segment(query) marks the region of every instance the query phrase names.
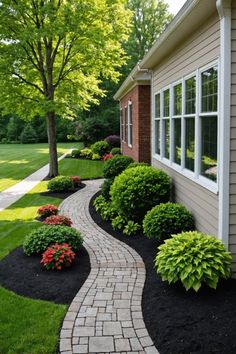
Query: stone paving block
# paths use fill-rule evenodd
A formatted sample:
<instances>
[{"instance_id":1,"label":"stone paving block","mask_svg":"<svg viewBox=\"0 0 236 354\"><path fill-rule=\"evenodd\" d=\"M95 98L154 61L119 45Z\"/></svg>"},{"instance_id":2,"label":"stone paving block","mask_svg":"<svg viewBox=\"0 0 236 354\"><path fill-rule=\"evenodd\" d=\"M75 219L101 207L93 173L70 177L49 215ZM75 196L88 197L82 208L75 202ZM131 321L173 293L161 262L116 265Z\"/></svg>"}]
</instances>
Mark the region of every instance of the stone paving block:
<instances>
[{"instance_id":1,"label":"stone paving block","mask_svg":"<svg viewBox=\"0 0 236 354\"><path fill-rule=\"evenodd\" d=\"M159 354L158 350L153 346L149 346L151 347L146 347L145 350L146 354Z\"/></svg>"},{"instance_id":2,"label":"stone paving block","mask_svg":"<svg viewBox=\"0 0 236 354\"><path fill-rule=\"evenodd\" d=\"M135 332L133 328L123 328L123 334L125 338L129 338L136 337L136 336Z\"/></svg>"},{"instance_id":3,"label":"stone paving block","mask_svg":"<svg viewBox=\"0 0 236 354\"><path fill-rule=\"evenodd\" d=\"M63 328L60 333L60 337L63 338L71 338L72 330L72 329L63 330Z\"/></svg>"},{"instance_id":4,"label":"stone paving block","mask_svg":"<svg viewBox=\"0 0 236 354\"><path fill-rule=\"evenodd\" d=\"M88 345L74 345L73 348L73 353L78 354L78 353L82 353L87 354L88 352Z\"/></svg>"},{"instance_id":5,"label":"stone paving block","mask_svg":"<svg viewBox=\"0 0 236 354\"><path fill-rule=\"evenodd\" d=\"M103 335L117 335L122 334L122 331L120 322L114 322L106 321L108 322L104 322L103 329Z\"/></svg>"},{"instance_id":6,"label":"stone paving block","mask_svg":"<svg viewBox=\"0 0 236 354\"><path fill-rule=\"evenodd\" d=\"M148 336L144 337L142 337L141 336L140 341L143 347L152 346L153 344L153 343L150 337Z\"/></svg>"},{"instance_id":7,"label":"stone paving block","mask_svg":"<svg viewBox=\"0 0 236 354\"><path fill-rule=\"evenodd\" d=\"M69 339L61 339L60 342L60 351L70 351L71 349L71 340Z\"/></svg>"},{"instance_id":8,"label":"stone paving block","mask_svg":"<svg viewBox=\"0 0 236 354\"><path fill-rule=\"evenodd\" d=\"M130 307L130 300L115 300L114 303L114 307L116 308L125 309L129 309Z\"/></svg>"},{"instance_id":9,"label":"stone paving block","mask_svg":"<svg viewBox=\"0 0 236 354\"><path fill-rule=\"evenodd\" d=\"M130 310L126 309L117 309L117 311L118 321L122 321L131 320L131 315Z\"/></svg>"},{"instance_id":10,"label":"stone paving block","mask_svg":"<svg viewBox=\"0 0 236 354\"><path fill-rule=\"evenodd\" d=\"M93 327L75 327L74 330L73 336L74 334L74 336L83 337L87 337L94 336L95 328Z\"/></svg>"},{"instance_id":11,"label":"stone paving block","mask_svg":"<svg viewBox=\"0 0 236 354\"><path fill-rule=\"evenodd\" d=\"M112 338L113 337L108 337L104 336L102 337L90 337L89 340L89 353L97 353L101 352L105 353L109 353L114 351L114 342Z\"/></svg>"},{"instance_id":12,"label":"stone paving block","mask_svg":"<svg viewBox=\"0 0 236 354\"><path fill-rule=\"evenodd\" d=\"M130 344L128 339L115 339L115 345L116 351L127 351L131 350Z\"/></svg>"},{"instance_id":13,"label":"stone paving block","mask_svg":"<svg viewBox=\"0 0 236 354\"><path fill-rule=\"evenodd\" d=\"M141 345L139 340L136 338L130 338L130 342L132 350L141 350L143 349L142 345Z\"/></svg>"}]
</instances>

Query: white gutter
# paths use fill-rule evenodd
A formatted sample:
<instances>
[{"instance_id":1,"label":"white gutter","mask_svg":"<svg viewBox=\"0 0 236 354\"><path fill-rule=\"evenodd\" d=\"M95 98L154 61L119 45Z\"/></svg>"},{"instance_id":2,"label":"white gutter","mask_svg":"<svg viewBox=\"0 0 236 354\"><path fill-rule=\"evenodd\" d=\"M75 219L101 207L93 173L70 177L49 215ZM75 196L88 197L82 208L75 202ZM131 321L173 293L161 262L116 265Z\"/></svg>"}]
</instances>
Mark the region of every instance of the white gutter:
<instances>
[{"instance_id":1,"label":"white gutter","mask_svg":"<svg viewBox=\"0 0 236 354\"><path fill-rule=\"evenodd\" d=\"M219 156L218 160L219 170L218 174L219 182L219 199L218 222L218 232L219 238L228 250L229 244L229 186L230 164L230 115L231 93L231 0L216 0L216 4L220 19L220 65L219 80L220 84L219 91L219 131L218 135L219 139Z\"/></svg>"}]
</instances>

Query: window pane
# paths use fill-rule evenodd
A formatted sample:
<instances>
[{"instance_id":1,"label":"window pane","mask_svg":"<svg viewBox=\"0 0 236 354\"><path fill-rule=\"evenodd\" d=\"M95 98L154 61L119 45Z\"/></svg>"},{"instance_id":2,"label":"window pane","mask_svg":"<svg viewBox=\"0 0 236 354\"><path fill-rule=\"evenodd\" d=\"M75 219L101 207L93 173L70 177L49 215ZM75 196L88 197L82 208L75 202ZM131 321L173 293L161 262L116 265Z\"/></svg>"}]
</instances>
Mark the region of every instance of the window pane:
<instances>
[{"instance_id":1,"label":"window pane","mask_svg":"<svg viewBox=\"0 0 236 354\"><path fill-rule=\"evenodd\" d=\"M175 116L183 114L182 113L182 84L179 84L174 87L174 114Z\"/></svg>"},{"instance_id":2,"label":"window pane","mask_svg":"<svg viewBox=\"0 0 236 354\"><path fill-rule=\"evenodd\" d=\"M163 120L164 137L164 157L168 159L169 159L170 142L170 124L169 119L165 119L166 120Z\"/></svg>"},{"instance_id":3,"label":"window pane","mask_svg":"<svg viewBox=\"0 0 236 354\"><path fill-rule=\"evenodd\" d=\"M160 120L155 120L155 153L159 155L160 155Z\"/></svg>"},{"instance_id":4,"label":"window pane","mask_svg":"<svg viewBox=\"0 0 236 354\"><path fill-rule=\"evenodd\" d=\"M164 92L164 109L163 116L165 117L169 117L169 102L170 98L169 89L165 91Z\"/></svg>"},{"instance_id":5,"label":"window pane","mask_svg":"<svg viewBox=\"0 0 236 354\"><path fill-rule=\"evenodd\" d=\"M155 95L155 118L160 118L160 94L156 94L158 95Z\"/></svg>"},{"instance_id":6,"label":"window pane","mask_svg":"<svg viewBox=\"0 0 236 354\"><path fill-rule=\"evenodd\" d=\"M181 119L179 118L175 118L174 120L173 118L174 132L174 162L180 165L181 163Z\"/></svg>"},{"instance_id":7,"label":"window pane","mask_svg":"<svg viewBox=\"0 0 236 354\"><path fill-rule=\"evenodd\" d=\"M194 163L195 143L195 119L193 118L186 118L185 121L186 125L185 126L185 140L186 138L185 145L186 143L185 150L185 167L190 170L193 171L194 171Z\"/></svg>"},{"instance_id":8,"label":"window pane","mask_svg":"<svg viewBox=\"0 0 236 354\"><path fill-rule=\"evenodd\" d=\"M132 124L132 104L130 104L129 107L129 123Z\"/></svg>"},{"instance_id":9,"label":"window pane","mask_svg":"<svg viewBox=\"0 0 236 354\"><path fill-rule=\"evenodd\" d=\"M127 122L128 124L127 119L127 107L125 107L124 122L124 139L125 143L127 139Z\"/></svg>"},{"instance_id":10,"label":"window pane","mask_svg":"<svg viewBox=\"0 0 236 354\"><path fill-rule=\"evenodd\" d=\"M214 67L207 70L201 74L202 84L202 112L216 112L217 110L217 87L218 79L217 81L218 73L217 66Z\"/></svg>"},{"instance_id":11,"label":"window pane","mask_svg":"<svg viewBox=\"0 0 236 354\"><path fill-rule=\"evenodd\" d=\"M185 103L186 101L185 108L185 114L194 114L196 110L196 77L193 77L185 81Z\"/></svg>"},{"instance_id":12,"label":"window pane","mask_svg":"<svg viewBox=\"0 0 236 354\"><path fill-rule=\"evenodd\" d=\"M206 177L214 181L218 180L217 179L217 117L216 116L212 117L202 117L201 120L201 174Z\"/></svg>"}]
</instances>

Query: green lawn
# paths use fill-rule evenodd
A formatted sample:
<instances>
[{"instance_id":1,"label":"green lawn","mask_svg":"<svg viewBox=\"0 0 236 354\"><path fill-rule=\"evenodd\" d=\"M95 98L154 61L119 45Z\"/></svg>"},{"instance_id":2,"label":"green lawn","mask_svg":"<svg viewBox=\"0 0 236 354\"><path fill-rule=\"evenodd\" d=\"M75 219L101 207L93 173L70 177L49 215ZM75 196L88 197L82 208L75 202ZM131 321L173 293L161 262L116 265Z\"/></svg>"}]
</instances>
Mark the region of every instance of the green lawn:
<instances>
[{"instance_id":1,"label":"green lawn","mask_svg":"<svg viewBox=\"0 0 236 354\"><path fill-rule=\"evenodd\" d=\"M80 160L68 158L64 159L59 162L59 173L62 175L77 175L84 179L93 177L94 178L102 177L103 175L103 161L102 161Z\"/></svg>"},{"instance_id":2,"label":"green lawn","mask_svg":"<svg viewBox=\"0 0 236 354\"><path fill-rule=\"evenodd\" d=\"M0 191L4 190L15 184L35 171L41 167L48 163L48 144L0 144ZM78 147L82 145L79 143L58 143L58 154L59 156L63 154L71 148L75 146Z\"/></svg>"},{"instance_id":3,"label":"green lawn","mask_svg":"<svg viewBox=\"0 0 236 354\"><path fill-rule=\"evenodd\" d=\"M63 319L66 312L67 306L59 305L44 301L34 300L17 295L1 287L0 288L0 353L9 354L54 354L58 343L60 327ZM42 205L49 203L59 205L61 200L56 198L41 196L39 193L46 191L47 182L43 181L37 185L34 189L14 204L0 213L0 260L22 243L26 234L33 229L41 225L33 219L37 216L37 209ZM102 175L102 162L66 159L60 163L60 172L69 175L80 175L84 178L94 178Z\"/></svg>"}]
</instances>

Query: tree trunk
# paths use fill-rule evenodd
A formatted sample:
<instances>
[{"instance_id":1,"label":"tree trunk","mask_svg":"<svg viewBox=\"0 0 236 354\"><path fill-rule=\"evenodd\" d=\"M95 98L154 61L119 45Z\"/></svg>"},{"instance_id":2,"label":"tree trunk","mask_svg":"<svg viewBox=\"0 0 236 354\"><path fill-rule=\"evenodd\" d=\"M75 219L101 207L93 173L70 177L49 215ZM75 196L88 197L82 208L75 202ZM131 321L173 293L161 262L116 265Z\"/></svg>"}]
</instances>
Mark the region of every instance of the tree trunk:
<instances>
[{"instance_id":1,"label":"tree trunk","mask_svg":"<svg viewBox=\"0 0 236 354\"><path fill-rule=\"evenodd\" d=\"M48 112L46 117L47 125L47 131L49 147L49 177L52 178L58 175L58 169L57 150L56 131L56 123L55 112Z\"/></svg>"}]
</instances>

